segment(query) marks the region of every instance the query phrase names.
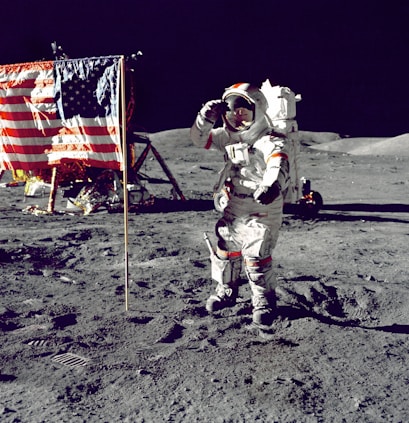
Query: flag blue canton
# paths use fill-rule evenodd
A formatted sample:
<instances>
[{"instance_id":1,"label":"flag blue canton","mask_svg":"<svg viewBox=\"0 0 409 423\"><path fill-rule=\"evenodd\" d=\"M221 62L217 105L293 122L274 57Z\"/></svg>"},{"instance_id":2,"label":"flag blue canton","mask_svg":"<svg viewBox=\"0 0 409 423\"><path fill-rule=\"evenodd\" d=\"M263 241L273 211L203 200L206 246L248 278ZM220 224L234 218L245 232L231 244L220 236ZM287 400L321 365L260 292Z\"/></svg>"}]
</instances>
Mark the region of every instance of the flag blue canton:
<instances>
[{"instance_id":1,"label":"flag blue canton","mask_svg":"<svg viewBox=\"0 0 409 423\"><path fill-rule=\"evenodd\" d=\"M55 96L55 101L57 105L57 114L60 119L70 119L75 116L79 116L85 118L106 117L110 115L115 115L116 105L112 103L112 99L116 99L117 81L115 77L117 71L118 61L111 58L91 58L89 59L79 59L59 61L55 61L54 68L56 85Z\"/></svg>"}]
</instances>

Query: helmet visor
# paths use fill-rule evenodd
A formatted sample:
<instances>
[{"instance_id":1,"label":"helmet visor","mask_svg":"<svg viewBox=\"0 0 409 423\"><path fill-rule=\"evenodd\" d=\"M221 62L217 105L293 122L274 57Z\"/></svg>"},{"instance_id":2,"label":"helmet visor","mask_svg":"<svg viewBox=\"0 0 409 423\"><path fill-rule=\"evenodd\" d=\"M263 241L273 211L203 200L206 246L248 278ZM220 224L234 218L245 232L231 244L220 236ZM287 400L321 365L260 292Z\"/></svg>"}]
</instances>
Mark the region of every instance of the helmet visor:
<instances>
[{"instance_id":1,"label":"helmet visor","mask_svg":"<svg viewBox=\"0 0 409 423\"><path fill-rule=\"evenodd\" d=\"M253 124L254 120L255 105L243 96L237 95L229 95L224 100L228 106L228 110L224 112L224 117L226 124L230 126L233 129L237 131L243 130L249 128Z\"/></svg>"}]
</instances>

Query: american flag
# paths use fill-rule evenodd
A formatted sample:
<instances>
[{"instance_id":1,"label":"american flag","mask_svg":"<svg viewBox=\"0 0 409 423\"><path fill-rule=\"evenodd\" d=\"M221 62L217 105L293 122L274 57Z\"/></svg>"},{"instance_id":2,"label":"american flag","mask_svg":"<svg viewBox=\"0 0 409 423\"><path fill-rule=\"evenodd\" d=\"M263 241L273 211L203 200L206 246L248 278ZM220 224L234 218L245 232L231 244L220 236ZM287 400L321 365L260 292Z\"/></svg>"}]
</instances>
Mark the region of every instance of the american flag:
<instances>
[{"instance_id":1,"label":"american flag","mask_svg":"<svg viewBox=\"0 0 409 423\"><path fill-rule=\"evenodd\" d=\"M17 169L28 170L39 169L57 165L67 162L80 161L90 166L115 169L122 169L123 162L119 121L120 56L33 62L0 66L0 169L13 170Z\"/></svg>"}]
</instances>

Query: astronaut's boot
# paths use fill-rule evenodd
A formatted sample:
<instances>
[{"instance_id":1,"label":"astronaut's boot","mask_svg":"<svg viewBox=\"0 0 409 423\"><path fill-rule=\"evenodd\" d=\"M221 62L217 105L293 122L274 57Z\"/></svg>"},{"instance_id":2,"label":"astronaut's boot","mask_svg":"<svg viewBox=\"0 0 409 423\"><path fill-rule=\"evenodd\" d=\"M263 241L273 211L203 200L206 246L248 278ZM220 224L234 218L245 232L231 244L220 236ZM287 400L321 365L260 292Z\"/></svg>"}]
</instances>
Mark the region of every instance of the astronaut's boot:
<instances>
[{"instance_id":1,"label":"astronaut's boot","mask_svg":"<svg viewBox=\"0 0 409 423\"><path fill-rule=\"evenodd\" d=\"M259 326L271 326L276 316L275 292L270 292L267 294L259 295L253 295L252 300L253 310L253 314L252 318L254 323Z\"/></svg>"},{"instance_id":2,"label":"astronaut's boot","mask_svg":"<svg viewBox=\"0 0 409 423\"><path fill-rule=\"evenodd\" d=\"M271 266L271 256L264 259L246 259L246 272L252 293L252 300L253 312L252 319L255 324L262 327L271 326L276 315L276 302L275 287L276 283Z\"/></svg>"},{"instance_id":3,"label":"astronaut's boot","mask_svg":"<svg viewBox=\"0 0 409 423\"><path fill-rule=\"evenodd\" d=\"M238 292L238 287L227 285L229 284L218 284L216 288L216 292L209 297L206 302L206 310L210 313L220 310L227 307L233 307L236 303Z\"/></svg>"},{"instance_id":4,"label":"astronaut's boot","mask_svg":"<svg viewBox=\"0 0 409 423\"><path fill-rule=\"evenodd\" d=\"M206 303L206 310L210 313L220 310L227 307L231 307L235 305L238 294L238 281L240 276L241 266L241 258L229 259L221 259L215 255L211 257L212 277L217 283L215 293L209 297Z\"/></svg>"}]
</instances>

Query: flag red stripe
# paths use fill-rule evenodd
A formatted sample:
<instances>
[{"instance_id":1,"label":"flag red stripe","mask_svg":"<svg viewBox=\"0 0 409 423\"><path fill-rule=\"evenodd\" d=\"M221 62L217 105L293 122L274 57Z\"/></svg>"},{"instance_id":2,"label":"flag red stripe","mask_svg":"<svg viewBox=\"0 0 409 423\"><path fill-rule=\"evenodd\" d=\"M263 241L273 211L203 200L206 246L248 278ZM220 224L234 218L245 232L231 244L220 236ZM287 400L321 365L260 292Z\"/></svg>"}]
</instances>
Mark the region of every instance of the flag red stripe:
<instances>
[{"instance_id":1,"label":"flag red stripe","mask_svg":"<svg viewBox=\"0 0 409 423\"><path fill-rule=\"evenodd\" d=\"M83 135L92 136L111 136L118 133L118 128L114 127L102 127L94 126L96 127L87 126L80 128L76 127L70 128L45 128L41 130L34 128L0 128L0 136L16 138L28 138L51 137L57 136L78 135L85 136Z\"/></svg>"},{"instance_id":2,"label":"flag red stripe","mask_svg":"<svg viewBox=\"0 0 409 423\"><path fill-rule=\"evenodd\" d=\"M1 97L0 98L0 104L8 105L23 104L21 105L34 104L51 104L55 103L53 98L45 97L33 97L21 95L13 95L15 96Z\"/></svg>"},{"instance_id":3,"label":"flag red stripe","mask_svg":"<svg viewBox=\"0 0 409 423\"><path fill-rule=\"evenodd\" d=\"M4 144L0 151L9 154L22 154L20 155L28 154L26 155L35 154L43 154L45 150L51 148L51 144L35 145L23 145L25 146L17 145L10 145Z\"/></svg>"},{"instance_id":4,"label":"flag red stripe","mask_svg":"<svg viewBox=\"0 0 409 423\"><path fill-rule=\"evenodd\" d=\"M8 112L0 112L0 119L9 121L40 120L55 120L57 116L55 112L44 112L40 111L30 112L17 112L19 111L12 112Z\"/></svg>"},{"instance_id":5,"label":"flag red stripe","mask_svg":"<svg viewBox=\"0 0 409 423\"><path fill-rule=\"evenodd\" d=\"M66 160L62 159L55 162L49 161L13 161L9 164L8 162L3 162L3 169L8 170L12 170L19 169L24 170L41 169L48 168L53 165L59 165L66 162L71 162L74 160L68 159ZM90 159L82 159L81 162L89 166L103 168L111 169L120 170L121 164L118 160L103 160L105 161Z\"/></svg>"},{"instance_id":6,"label":"flag red stripe","mask_svg":"<svg viewBox=\"0 0 409 423\"><path fill-rule=\"evenodd\" d=\"M58 144L54 145L50 144L36 145L23 145L4 145L0 151L9 154L22 154L20 155L28 154L40 154L53 152L70 151L85 151L97 153L115 153L119 151L118 145L110 144Z\"/></svg>"}]
</instances>

